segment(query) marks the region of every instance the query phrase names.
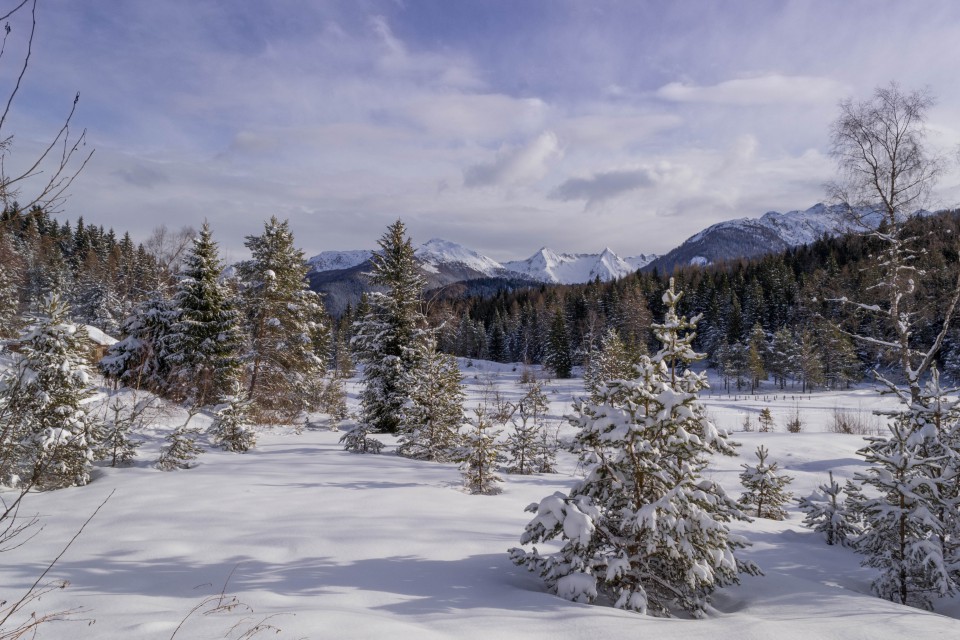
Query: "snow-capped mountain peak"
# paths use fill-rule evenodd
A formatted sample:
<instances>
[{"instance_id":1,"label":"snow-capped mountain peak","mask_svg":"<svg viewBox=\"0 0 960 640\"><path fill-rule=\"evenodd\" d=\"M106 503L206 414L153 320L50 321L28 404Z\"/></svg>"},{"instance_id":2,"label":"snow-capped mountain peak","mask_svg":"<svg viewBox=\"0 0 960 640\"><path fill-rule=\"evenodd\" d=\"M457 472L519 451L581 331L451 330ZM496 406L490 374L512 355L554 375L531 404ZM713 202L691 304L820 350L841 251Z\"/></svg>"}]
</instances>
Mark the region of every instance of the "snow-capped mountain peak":
<instances>
[{"instance_id":1,"label":"snow-capped mountain peak","mask_svg":"<svg viewBox=\"0 0 960 640\"><path fill-rule=\"evenodd\" d=\"M530 278L545 282L568 284L588 282L598 277L604 281L620 278L635 271L635 267L618 256L610 249L606 247L600 254L574 254L558 253L544 246L527 260L506 262L504 267Z\"/></svg>"},{"instance_id":2,"label":"snow-capped mountain peak","mask_svg":"<svg viewBox=\"0 0 960 640\"><path fill-rule=\"evenodd\" d=\"M361 250L333 251L325 251L308 259L308 264L312 272L318 272L348 269L355 267L370 259L374 251L362 249Z\"/></svg>"},{"instance_id":3,"label":"snow-capped mountain peak","mask_svg":"<svg viewBox=\"0 0 960 640\"><path fill-rule=\"evenodd\" d=\"M434 238L421 245L416 251L417 256L426 268L435 270L440 265L458 265L488 276L500 275L504 270L503 265L477 252L456 243L438 238Z\"/></svg>"}]
</instances>

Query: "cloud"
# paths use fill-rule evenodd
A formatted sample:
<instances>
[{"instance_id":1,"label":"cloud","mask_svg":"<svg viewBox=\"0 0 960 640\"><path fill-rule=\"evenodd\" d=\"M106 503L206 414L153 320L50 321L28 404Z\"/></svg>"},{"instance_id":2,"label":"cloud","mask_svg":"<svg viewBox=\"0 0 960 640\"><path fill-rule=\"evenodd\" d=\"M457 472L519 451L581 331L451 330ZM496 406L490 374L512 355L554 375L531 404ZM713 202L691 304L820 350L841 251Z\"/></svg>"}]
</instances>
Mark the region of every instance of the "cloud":
<instances>
[{"instance_id":1,"label":"cloud","mask_svg":"<svg viewBox=\"0 0 960 640\"><path fill-rule=\"evenodd\" d=\"M565 202L583 200L588 208L626 193L637 190L669 185L690 180L690 171L687 167L676 166L664 161L654 166L597 172L587 178L569 178L549 194L548 198Z\"/></svg>"},{"instance_id":2,"label":"cloud","mask_svg":"<svg viewBox=\"0 0 960 640\"><path fill-rule=\"evenodd\" d=\"M126 168L121 168L112 173L124 182L138 187L151 188L164 184L169 183L169 177L163 172L155 168L149 167L139 163Z\"/></svg>"},{"instance_id":3,"label":"cloud","mask_svg":"<svg viewBox=\"0 0 960 640\"><path fill-rule=\"evenodd\" d=\"M464 186L470 188L492 186L508 186L535 182L546 175L550 161L560 156L561 152L557 135L548 130L525 146L518 148L502 148L493 162L473 165L464 171Z\"/></svg>"},{"instance_id":4,"label":"cloud","mask_svg":"<svg viewBox=\"0 0 960 640\"><path fill-rule=\"evenodd\" d=\"M846 87L833 79L813 76L788 76L777 74L724 81L714 85L704 86L674 82L665 85L656 91L656 96L668 101L687 103L704 103L739 106L780 104L785 103L818 103L835 100L847 92Z\"/></svg>"}]
</instances>

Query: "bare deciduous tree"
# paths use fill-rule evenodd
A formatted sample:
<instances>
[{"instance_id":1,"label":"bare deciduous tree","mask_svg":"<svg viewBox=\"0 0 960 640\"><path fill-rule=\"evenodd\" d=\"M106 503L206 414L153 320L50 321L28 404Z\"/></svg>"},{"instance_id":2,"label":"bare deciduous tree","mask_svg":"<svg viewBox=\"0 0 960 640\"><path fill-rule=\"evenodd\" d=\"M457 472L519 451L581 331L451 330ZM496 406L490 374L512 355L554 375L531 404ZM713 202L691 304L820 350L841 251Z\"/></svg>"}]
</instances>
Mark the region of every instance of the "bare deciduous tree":
<instances>
[{"instance_id":1,"label":"bare deciduous tree","mask_svg":"<svg viewBox=\"0 0 960 640\"><path fill-rule=\"evenodd\" d=\"M930 149L926 142L926 120L935 100L927 90L905 92L896 82L876 89L871 99L860 102L846 100L840 103L840 115L831 128L832 155L838 161L839 179L827 186L829 194L846 207L854 220L861 223L883 248L878 257L879 279L872 289L880 294L880 303L854 302L842 297L839 301L864 313L882 316L891 331L889 340L854 334L856 339L895 353L912 401L916 401L921 395L921 380L932 364L942 344L955 312L960 292L960 279L944 313L940 330L931 344L919 346L914 339L914 320L918 311L914 296L918 280L926 274L915 263L915 257L922 249L917 238L906 233L904 224L911 215L926 205L944 166L944 159ZM878 214L882 217L882 226L867 225L865 216Z\"/></svg>"},{"instance_id":2,"label":"bare deciduous tree","mask_svg":"<svg viewBox=\"0 0 960 640\"><path fill-rule=\"evenodd\" d=\"M30 63L37 26L36 13L37 0L20 0L0 16L0 22L4 22L4 32L0 49L0 64L7 51L8 40L15 29L10 25L12 20L29 29L13 84L7 93L0 116L0 206L7 209L17 200L20 211L30 211L36 207L49 213L55 212L63 202L72 183L93 155L93 150L86 150L86 129L76 135L70 130L79 99L79 92L75 96L68 113L54 137L45 144L36 156L28 160L18 157L17 162L11 163L10 159L14 138L6 129L11 111ZM29 183L29 192L23 189Z\"/></svg>"}]
</instances>

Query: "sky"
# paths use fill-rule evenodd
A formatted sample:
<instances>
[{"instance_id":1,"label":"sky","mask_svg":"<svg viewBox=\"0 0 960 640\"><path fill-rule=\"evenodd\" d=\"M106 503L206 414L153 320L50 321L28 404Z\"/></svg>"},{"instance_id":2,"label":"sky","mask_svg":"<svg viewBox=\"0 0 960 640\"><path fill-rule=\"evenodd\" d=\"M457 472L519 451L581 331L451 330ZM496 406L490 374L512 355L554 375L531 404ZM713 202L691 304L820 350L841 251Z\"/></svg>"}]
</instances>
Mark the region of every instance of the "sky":
<instances>
[{"instance_id":1,"label":"sky","mask_svg":"<svg viewBox=\"0 0 960 640\"><path fill-rule=\"evenodd\" d=\"M208 220L227 258L244 258L243 237L260 232L271 214L289 220L298 244L309 256L324 250L372 248L389 223L402 218L416 244L437 236L503 260L527 257L543 246L567 252L597 252L607 246L622 256L667 251L711 223L809 207L825 198L823 184L834 176L828 135L842 98L867 99L876 87L896 81L906 90L928 88L938 101L929 114L930 144L952 159L960 142L960 83L956 82L956 62L960 57L960 3L947 1L804 1L329 0L39 0L33 53L10 117L0 133L14 136L6 164L22 163L55 134L79 90L72 132L86 128L86 149L96 149L57 216L130 231L140 241L161 223L174 229ZM0 60L0 87L8 92L17 75L28 25L22 12L11 19L9 42ZM960 202L960 173L952 167L940 182L936 205L953 206Z\"/></svg>"}]
</instances>

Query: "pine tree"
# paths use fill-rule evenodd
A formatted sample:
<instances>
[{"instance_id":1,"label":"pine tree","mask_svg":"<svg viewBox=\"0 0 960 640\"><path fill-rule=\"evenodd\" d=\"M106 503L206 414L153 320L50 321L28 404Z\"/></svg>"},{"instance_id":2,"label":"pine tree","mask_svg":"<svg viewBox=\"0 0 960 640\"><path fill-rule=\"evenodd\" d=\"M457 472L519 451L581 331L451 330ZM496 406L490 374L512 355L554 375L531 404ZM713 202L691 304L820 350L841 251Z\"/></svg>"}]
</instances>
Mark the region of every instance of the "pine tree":
<instances>
[{"instance_id":1,"label":"pine tree","mask_svg":"<svg viewBox=\"0 0 960 640\"><path fill-rule=\"evenodd\" d=\"M107 417L104 427L104 438L102 444L104 459L110 460L110 466L114 467L130 463L136 457L136 450L144 443L131 435L136 423L136 418L142 411L142 407L136 402L132 408L127 408L118 396L107 408Z\"/></svg>"},{"instance_id":2,"label":"pine tree","mask_svg":"<svg viewBox=\"0 0 960 640\"><path fill-rule=\"evenodd\" d=\"M552 322L550 326L545 363L554 371L554 376L563 379L571 377L572 363L570 340L565 318L561 309L557 309L554 313Z\"/></svg>"},{"instance_id":3,"label":"pine tree","mask_svg":"<svg viewBox=\"0 0 960 640\"><path fill-rule=\"evenodd\" d=\"M260 236L247 236L245 245L251 252L252 258L239 264L237 272L241 281L240 298L249 337L249 351L244 357L247 366L248 382L246 393L251 402L251 411L263 421L290 421L301 411L310 408L315 397L316 382L325 372L325 364L315 353L311 335L316 335L316 327L310 326L318 317L319 300L316 294L308 289L306 281L307 268L303 252L295 248L288 221L281 222L275 217L271 217Z\"/></svg>"},{"instance_id":4,"label":"pine tree","mask_svg":"<svg viewBox=\"0 0 960 640\"><path fill-rule=\"evenodd\" d=\"M99 443L90 438L96 431L93 419L87 412L84 402L92 393L86 361L88 347L86 332L68 320L68 307L56 296L50 296L41 307L42 314L34 328L27 331L18 341L20 357L0 381L0 482L10 485L25 484L47 489L86 484L89 480L90 464Z\"/></svg>"},{"instance_id":5,"label":"pine tree","mask_svg":"<svg viewBox=\"0 0 960 640\"><path fill-rule=\"evenodd\" d=\"M770 408L763 408L760 412L758 419L760 432L770 432L775 430L775 423Z\"/></svg>"},{"instance_id":6,"label":"pine tree","mask_svg":"<svg viewBox=\"0 0 960 640\"><path fill-rule=\"evenodd\" d=\"M162 395L168 390L171 367L165 347L173 325L174 315L172 303L164 296L162 290L156 290L137 306L133 313L124 320L121 329L123 338L109 348L107 355L100 361L99 368L103 375L133 389L146 389Z\"/></svg>"},{"instance_id":7,"label":"pine tree","mask_svg":"<svg viewBox=\"0 0 960 640\"><path fill-rule=\"evenodd\" d=\"M663 297L667 317L653 330L664 346L654 358L642 357L637 367L637 379L612 382L601 403L578 403L572 423L580 429L573 446L585 466L586 476L567 496L558 492L527 508L536 514L520 540L524 545L560 538L564 543L559 552L549 554L517 548L510 551L513 561L537 572L557 595L578 602L590 602L603 594L619 608L666 616L678 608L702 616L713 589L737 582L739 572L758 573L758 568L737 558L735 552L747 542L729 532L726 522L746 518L718 484L700 477L710 453L734 455L734 447L708 419L696 394L707 386L705 375L692 372L687 365L703 357L692 350L694 323L676 315L679 296L672 284Z\"/></svg>"},{"instance_id":8,"label":"pine tree","mask_svg":"<svg viewBox=\"0 0 960 640\"><path fill-rule=\"evenodd\" d=\"M793 496L784 490L786 486L792 482L792 477L778 474L778 466L776 462L767 464L768 449L760 444L755 453L758 460L756 465L741 464L744 470L740 475L741 482L745 490L740 499L740 504L743 509L750 512L755 517L776 520L783 520L788 516L784 507Z\"/></svg>"},{"instance_id":9,"label":"pine tree","mask_svg":"<svg viewBox=\"0 0 960 640\"><path fill-rule=\"evenodd\" d=\"M806 514L803 524L819 533L823 534L828 545L833 545L837 544L846 546L852 543L860 533L860 529L854 516L848 511L846 502L843 498L843 491L834 478L831 470L828 483L819 485L820 494L799 499L798 507Z\"/></svg>"},{"instance_id":10,"label":"pine tree","mask_svg":"<svg viewBox=\"0 0 960 640\"><path fill-rule=\"evenodd\" d=\"M330 429L338 432L340 423L344 421L349 415L344 386L343 381L338 372L334 370L324 385L318 406L318 410L328 414L330 418Z\"/></svg>"},{"instance_id":11,"label":"pine tree","mask_svg":"<svg viewBox=\"0 0 960 640\"><path fill-rule=\"evenodd\" d=\"M901 408L891 416L889 437L867 437L868 445L858 452L871 467L865 472L855 474L855 480L872 489L873 498L860 495L856 510L863 519L864 531L854 547L866 556L862 563L880 570L880 574L871 585L877 596L904 604L930 609L932 598L950 596L958 591L956 541L952 539L958 530L956 502L958 457L954 447L960 435L958 401L947 401L939 383L939 374L934 366L929 380L914 400L909 388L905 390L880 377L901 401Z\"/></svg>"},{"instance_id":12,"label":"pine tree","mask_svg":"<svg viewBox=\"0 0 960 640\"><path fill-rule=\"evenodd\" d=\"M174 297L175 319L165 342L166 360L172 368L171 383L175 395L193 405L202 406L220 402L229 394L240 374L243 337L240 326L240 316L231 303L228 292L220 281L223 270L209 224L205 222L185 259Z\"/></svg>"},{"instance_id":13,"label":"pine tree","mask_svg":"<svg viewBox=\"0 0 960 640\"><path fill-rule=\"evenodd\" d=\"M766 334L759 323L754 325L749 336L747 358L747 367L750 373L751 379L751 391L756 391L760 384L767 379L766 360L767 347Z\"/></svg>"},{"instance_id":14,"label":"pine tree","mask_svg":"<svg viewBox=\"0 0 960 640\"><path fill-rule=\"evenodd\" d=\"M503 480L497 473L498 464L504 460L503 447L496 441L502 430L494 428L485 412L478 408L463 436L463 441L457 457L461 460L461 470L465 487L473 494L495 494L500 492L499 485Z\"/></svg>"},{"instance_id":15,"label":"pine tree","mask_svg":"<svg viewBox=\"0 0 960 640\"><path fill-rule=\"evenodd\" d=\"M431 350L418 372L418 377L410 390L410 403L405 407L399 439L398 453L406 457L447 463L455 458L460 442L460 430L464 421L463 401L464 395L461 372L455 358Z\"/></svg>"},{"instance_id":16,"label":"pine tree","mask_svg":"<svg viewBox=\"0 0 960 640\"><path fill-rule=\"evenodd\" d=\"M378 242L380 250L372 256L373 269L370 278L373 284L383 287L385 291L371 293L368 298L369 310L355 322L353 343L358 359L363 365L363 389L361 393L361 421L372 432L395 433L401 430L404 407L408 404L418 374L430 350L431 335L421 308L424 281L419 274L413 247L402 222L397 219L387 230Z\"/></svg>"},{"instance_id":17,"label":"pine tree","mask_svg":"<svg viewBox=\"0 0 960 640\"><path fill-rule=\"evenodd\" d=\"M215 409L215 417L211 430L215 442L227 451L242 453L246 452L255 447L256 441L256 436L249 421L249 401L244 397L239 385L234 383L233 395L227 398L225 403Z\"/></svg>"},{"instance_id":18,"label":"pine tree","mask_svg":"<svg viewBox=\"0 0 960 640\"><path fill-rule=\"evenodd\" d=\"M584 369L584 386L592 402L598 402L600 397L600 388L607 383L619 379L626 379L633 376L633 359L615 329L609 329L601 340L600 350L592 352Z\"/></svg>"},{"instance_id":19,"label":"pine tree","mask_svg":"<svg viewBox=\"0 0 960 640\"><path fill-rule=\"evenodd\" d=\"M156 465L159 470L166 471L191 468L193 460L203 453L203 449L197 443L200 433L198 427L188 427L189 423L195 414L191 411L185 423L177 427L166 437L167 444L161 449L161 453Z\"/></svg>"},{"instance_id":20,"label":"pine tree","mask_svg":"<svg viewBox=\"0 0 960 640\"><path fill-rule=\"evenodd\" d=\"M20 307L20 291L22 276L20 261L13 243L6 234L0 233L0 338L9 338L17 335Z\"/></svg>"}]
</instances>

